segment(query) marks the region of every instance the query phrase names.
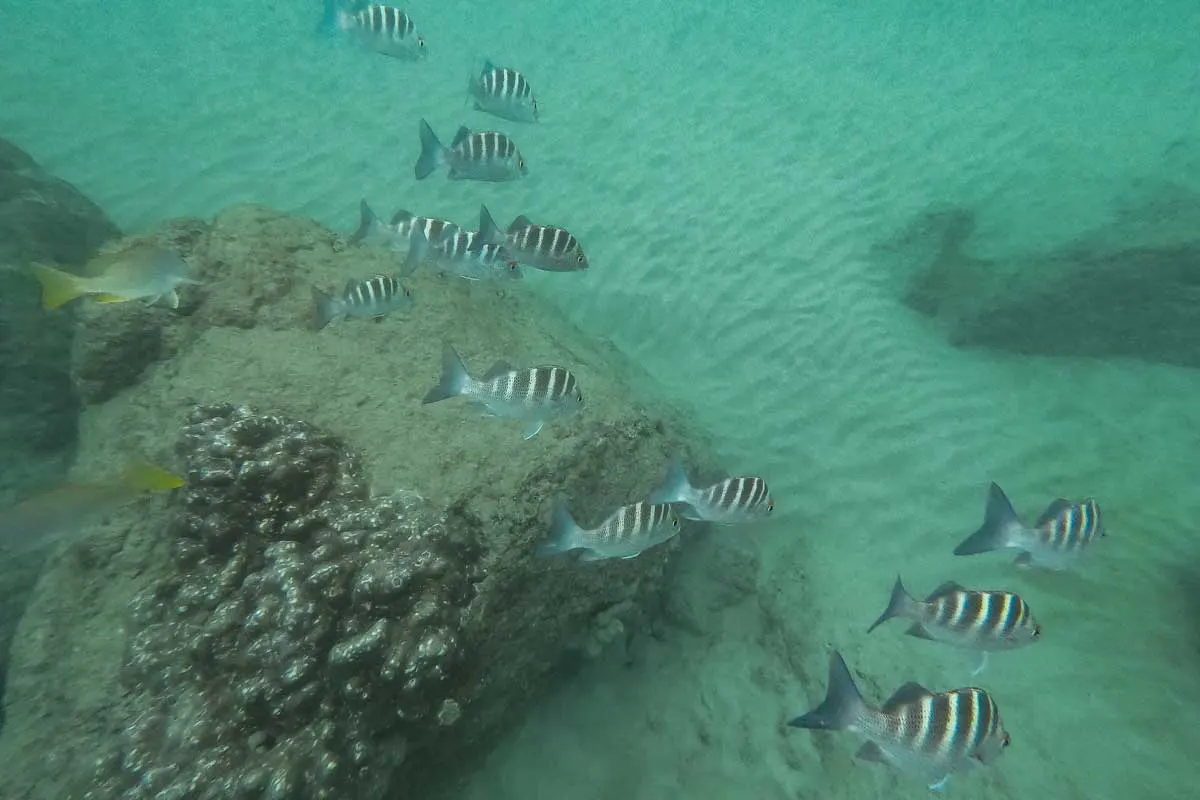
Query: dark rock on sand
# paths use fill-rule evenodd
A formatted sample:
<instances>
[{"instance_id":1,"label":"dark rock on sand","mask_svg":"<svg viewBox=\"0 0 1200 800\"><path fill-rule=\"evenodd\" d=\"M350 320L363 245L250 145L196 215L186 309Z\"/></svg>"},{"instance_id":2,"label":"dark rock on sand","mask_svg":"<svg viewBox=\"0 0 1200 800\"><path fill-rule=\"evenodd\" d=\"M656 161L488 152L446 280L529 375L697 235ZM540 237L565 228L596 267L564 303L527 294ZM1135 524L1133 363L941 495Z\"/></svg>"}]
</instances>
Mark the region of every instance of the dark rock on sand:
<instances>
[{"instance_id":1,"label":"dark rock on sand","mask_svg":"<svg viewBox=\"0 0 1200 800\"><path fill-rule=\"evenodd\" d=\"M893 239L876 247L876 257L892 263L907 280L903 301L922 314L936 318L955 347L981 346L1024 354L1105 358L1122 357L1189 366L1200 366L1200 252L1200 198L1177 188L1158 189L1122 209L1107 227L1094 230L1057 249L988 259L970 252L969 245L975 223L974 212L964 208L940 209L924 214Z\"/></svg>"}]
</instances>

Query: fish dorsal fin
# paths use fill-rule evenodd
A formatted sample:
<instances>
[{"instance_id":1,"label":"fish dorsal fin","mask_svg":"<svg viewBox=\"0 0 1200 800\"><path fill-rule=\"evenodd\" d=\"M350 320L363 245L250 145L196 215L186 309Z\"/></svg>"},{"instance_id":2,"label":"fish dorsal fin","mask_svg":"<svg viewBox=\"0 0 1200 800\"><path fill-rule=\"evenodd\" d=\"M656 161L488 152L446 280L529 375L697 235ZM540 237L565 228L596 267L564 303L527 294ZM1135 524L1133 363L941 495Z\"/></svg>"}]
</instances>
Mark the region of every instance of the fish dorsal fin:
<instances>
[{"instance_id":1,"label":"fish dorsal fin","mask_svg":"<svg viewBox=\"0 0 1200 800\"><path fill-rule=\"evenodd\" d=\"M890 712L900 707L912 704L932 695L930 691L916 682L909 682L898 688L882 707L883 712Z\"/></svg>"},{"instance_id":2,"label":"fish dorsal fin","mask_svg":"<svg viewBox=\"0 0 1200 800\"><path fill-rule=\"evenodd\" d=\"M458 146L473 133L467 126L460 126L450 146L452 150Z\"/></svg>"},{"instance_id":3,"label":"fish dorsal fin","mask_svg":"<svg viewBox=\"0 0 1200 800\"><path fill-rule=\"evenodd\" d=\"M931 602L938 598L951 593L966 591L964 587L953 581L946 581L933 590L926 598L925 602Z\"/></svg>"},{"instance_id":4,"label":"fish dorsal fin","mask_svg":"<svg viewBox=\"0 0 1200 800\"><path fill-rule=\"evenodd\" d=\"M495 69L495 64L488 58L484 58L482 67L481 71L481 75L485 75L491 72Z\"/></svg>"},{"instance_id":5,"label":"fish dorsal fin","mask_svg":"<svg viewBox=\"0 0 1200 800\"><path fill-rule=\"evenodd\" d=\"M531 221L524 215L521 215L514 219L508 228L508 233L513 233L518 231L522 231L528 228L532 225Z\"/></svg>"},{"instance_id":6,"label":"fish dorsal fin","mask_svg":"<svg viewBox=\"0 0 1200 800\"><path fill-rule=\"evenodd\" d=\"M497 360L484 374L481 380L488 381L508 373L514 371L513 366L508 362L504 360Z\"/></svg>"},{"instance_id":7,"label":"fish dorsal fin","mask_svg":"<svg viewBox=\"0 0 1200 800\"><path fill-rule=\"evenodd\" d=\"M856 758L867 762L884 764L888 763L885 755L881 748L873 742L868 741L862 745L856 753Z\"/></svg>"},{"instance_id":8,"label":"fish dorsal fin","mask_svg":"<svg viewBox=\"0 0 1200 800\"><path fill-rule=\"evenodd\" d=\"M414 215L407 210L401 209L394 213L391 219L391 225L394 227L407 223L413 219Z\"/></svg>"},{"instance_id":9,"label":"fish dorsal fin","mask_svg":"<svg viewBox=\"0 0 1200 800\"><path fill-rule=\"evenodd\" d=\"M1062 498L1058 498L1051 502L1038 518L1035 526L1039 527L1056 518L1072 507L1073 504L1068 500Z\"/></svg>"}]
</instances>

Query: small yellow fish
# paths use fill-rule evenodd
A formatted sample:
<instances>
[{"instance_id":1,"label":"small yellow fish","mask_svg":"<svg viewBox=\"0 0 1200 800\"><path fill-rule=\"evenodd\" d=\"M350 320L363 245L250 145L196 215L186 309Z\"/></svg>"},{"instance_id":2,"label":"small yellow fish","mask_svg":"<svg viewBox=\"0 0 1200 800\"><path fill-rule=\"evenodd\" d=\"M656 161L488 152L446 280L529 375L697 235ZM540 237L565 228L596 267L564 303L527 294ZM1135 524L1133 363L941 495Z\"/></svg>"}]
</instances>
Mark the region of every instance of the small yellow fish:
<instances>
[{"instance_id":1,"label":"small yellow fish","mask_svg":"<svg viewBox=\"0 0 1200 800\"><path fill-rule=\"evenodd\" d=\"M65 484L33 496L10 509L0 513L0 548L19 552L36 545L49 543L61 536L73 533L94 517L117 508L146 492L167 492L181 487L185 483L181 477L149 463L134 461L115 480Z\"/></svg>"},{"instance_id":2,"label":"small yellow fish","mask_svg":"<svg viewBox=\"0 0 1200 800\"><path fill-rule=\"evenodd\" d=\"M103 303L123 302L146 298L152 303L162 300L171 308L178 308L177 285L196 282L187 278L188 266L176 252L150 242L140 242L118 250L102 253L93 258L85 268L86 275L76 275L41 264L33 265L34 274L42 286L42 305L47 310L58 308L79 297L88 295Z\"/></svg>"}]
</instances>

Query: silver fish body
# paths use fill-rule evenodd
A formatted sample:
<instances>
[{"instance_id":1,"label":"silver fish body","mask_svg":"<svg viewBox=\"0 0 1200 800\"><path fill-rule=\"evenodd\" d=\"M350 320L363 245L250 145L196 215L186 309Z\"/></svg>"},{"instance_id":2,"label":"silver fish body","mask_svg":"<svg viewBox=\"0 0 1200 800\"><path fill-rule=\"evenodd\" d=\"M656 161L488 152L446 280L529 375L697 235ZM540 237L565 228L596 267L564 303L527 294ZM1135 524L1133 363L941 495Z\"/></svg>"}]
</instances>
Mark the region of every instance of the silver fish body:
<instances>
[{"instance_id":1,"label":"silver fish body","mask_svg":"<svg viewBox=\"0 0 1200 800\"><path fill-rule=\"evenodd\" d=\"M422 119L419 125L421 152L414 167L415 178L422 180L444 165L448 166L448 178L452 180L472 180L488 182L502 182L518 179L528 173L525 160L512 140L506 135L497 131L474 132L464 126L460 128L449 148L443 145L426 121Z\"/></svg>"},{"instance_id":2,"label":"silver fish body","mask_svg":"<svg viewBox=\"0 0 1200 800\"><path fill-rule=\"evenodd\" d=\"M523 435L526 440L533 438L547 421L569 417L582 412L585 402L574 374L561 366L541 366L516 370L505 362L498 362L480 379L472 378L455 350L447 343L444 348L441 380L424 396L423 405L455 397L463 397L483 407L489 416L522 420L528 423Z\"/></svg>"},{"instance_id":3,"label":"silver fish body","mask_svg":"<svg viewBox=\"0 0 1200 800\"><path fill-rule=\"evenodd\" d=\"M385 246L394 251L407 254L411 248L418 232L424 234L428 242L432 243L440 241L443 235L460 229L455 223L441 219L414 215L405 209L396 211L389 222L382 221L364 200L360 200L360 221L358 229L347 240L351 244L376 243Z\"/></svg>"},{"instance_id":4,"label":"silver fish body","mask_svg":"<svg viewBox=\"0 0 1200 800\"><path fill-rule=\"evenodd\" d=\"M1032 528L1023 522L1000 487L991 483L983 525L954 549L955 555L970 555L998 550L1011 549L1020 551L1015 563L1022 566L1035 566L1055 570L1063 570L1077 563L1096 539L1106 536L1098 503L1090 498L1078 503L1059 498L1051 502Z\"/></svg>"},{"instance_id":5,"label":"silver fish body","mask_svg":"<svg viewBox=\"0 0 1200 800\"><path fill-rule=\"evenodd\" d=\"M863 760L884 763L928 781L931 789L941 789L950 775L970 768L977 764L993 764L1012 741L1003 725L997 705L985 690L969 687L936 694L915 683L904 684L881 708L873 708L864 700L840 654L835 652L831 655L826 697L820 706L790 721L792 727L828 731L849 730L865 740L856 755Z\"/></svg>"},{"instance_id":6,"label":"silver fish body","mask_svg":"<svg viewBox=\"0 0 1200 800\"><path fill-rule=\"evenodd\" d=\"M775 504L765 481L758 477L732 477L703 488L694 487L686 475L681 460L677 458L672 462L664 483L650 495L649 501L655 503L678 503L687 506L683 514L686 518L722 524L734 524L757 520L772 514Z\"/></svg>"},{"instance_id":7,"label":"silver fish body","mask_svg":"<svg viewBox=\"0 0 1200 800\"><path fill-rule=\"evenodd\" d=\"M485 206L481 211L481 230L488 228L495 231L492 240L503 244L516 260L523 264L546 271L564 272L586 270L589 266L588 260L576 237L565 229L534 224L524 216L520 216L511 223L506 233L501 233Z\"/></svg>"},{"instance_id":8,"label":"silver fish body","mask_svg":"<svg viewBox=\"0 0 1200 800\"><path fill-rule=\"evenodd\" d=\"M539 556L549 556L583 549L580 561L591 561L619 558L634 558L642 552L677 535L681 526L680 520L670 505L639 502L621 507L596 528L586 529L580 526L570 514L565 499L560 496L556 498L550 536L538 547Z\"/></svg>"},{"instance_id":9,"label":"silver fish body","mask_svg":"<svg viewBox=\"0 0 1200 800\"><path fill-rule=\"evenodd\" d=\"M515 122L536 122L538 118L538 105L529 83L523 74L514 69L495 65L489 60L485 60L480 72L471 74L468 81L468 93L474 100L474 108Z\"/></svg>"},{"instance_id":10,"label":"silver fish body","mask_svg":"<svg viewBox=\"0 0 1200 800\"><path fill-rule=\"evenodd\" d=\"M1042 631L1029 606L1019 595L1004 591L972 591L952 582L947 582L938 587L923 601L916 600L906 590L898 576L887 609L868 629L868 633L890 619L901 618L913 621L907 633L912 636L939 641L966 648L987 651L1015 649L1039 641Z\"/></svg>"},{"instance_id":11,"label":"silver fish body","mask_svg":"<svg viewBox=\"0 0 1200 800\"><path fill-rule=\"evenodd\" d=\"M335 318L372 318L379 319L394 311L411 309L413 302L411 291L404 287L396 277L387 275L377 275L365 280L349 280L340 296L331 296L314 287L312 291L314 304L314 327L319 330L325 327Z\"/></svg>"},{"instance_id":12,"label":"silver fish body","mask_svg":"<svg viewBox=\"0 0 1200 800\"><path fill-rule=\"evenodd\" d=\"M469 280L492 280L497 279L520 280L523 276L518 262L514 260L503 245L487 241L482 233L458 229L447 233L429 250L431 258L441 271Z\"/></svg>"},{"instance_id":13,"label":"silver fish body","mask_svg":"<svg viewBox=\"0 0 1200 800\"><path fill-rule=\"evenodd\" d=\"M342 31L358 39L363 46L381 54L402 60L413 61L424 59L428 54L425 39L417 30L410 15L399 8L378 4L371 4L355 9L348 9L341 4L341 0L326 0L324 27L327 31Z\"/></svg>"}]
</instances>

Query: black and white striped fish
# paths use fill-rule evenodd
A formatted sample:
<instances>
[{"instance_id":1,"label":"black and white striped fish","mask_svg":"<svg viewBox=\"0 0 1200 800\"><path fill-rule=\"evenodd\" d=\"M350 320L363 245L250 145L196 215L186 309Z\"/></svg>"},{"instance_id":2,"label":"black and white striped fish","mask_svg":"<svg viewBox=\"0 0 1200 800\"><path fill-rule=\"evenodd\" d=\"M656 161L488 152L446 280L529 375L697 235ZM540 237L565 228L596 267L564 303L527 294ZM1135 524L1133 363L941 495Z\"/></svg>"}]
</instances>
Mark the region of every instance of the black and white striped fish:
<instances>
[{"instance_id":1,"label":"black and white striped fish","mask_svg":"<svg viewBox=\"0 0 1200 800\"><path fill-rule=\"evenodd\" d=\"M468 93L474 100L474 108L516 122L536 122L538 118L538 105L529 83L523 74L511 68L497 66L489 60L485 60L480 71L469 76Z\"/></svg>"},{"instance_id":2,"label":"black and white striped fish","mask_svg":"<svg viewBox=\"0 0 1200 800\"><path fill-rule=\"evenodd\" d=\"M421 153L414 167L415 177L419 180L426 178L442 165L449 165L448 178L452 180L473 180L489 182L500 182L518 179L527 174L526 162L513 141L505 134L493 131L483 132L473 132L464 126L460 128L449 148L443 145L426 121L422 119L419 126Z\"/></svg>"},{"instance_id":3,"label":"black and white striped fish","mask_svg":"<svg viewBox=\"0 0 1200 800\"><path fill-rule=\"evenodd\" d=\"M685 518L724 524L732 524L751 521L767 516L773 511L775 504L765 481L758 477L737 477L729 478L701 489L693 487L686 474L681 460L677 458L672 461L664 482L649 496L649 503L679 503L688 506L682 513Z\"/></svg>"},{"instance_id":4,"label":"black and white striped fish","mask_svg":"<svg viewBox=\"0 0 1200 800\"><path fill-rule=\"evenodd\" d=\"M424 37L417 31L409 14L398 8L377 4L371 4L355 9L346 8L341 0L325 0L325 13L321 28L328 33L345 32L357 38L365 47L381 54L400 59L412 61L426 58L428 53Z\"/></svg>"},{"instance_id":5,"label":"black and white striped fish","mask_svg":"<svg viewBox=\"0 0 1200 800\"><path fill-rule=\"evenodd\" d=\"M513 259L504 243L496 243L497 233L489 216L483 215L479 231L467 231L457 228L445 231L439 240L430 246L428 256L441 271L470 280L514 279L519 281L523 277L519 263ZM410 253L410 260L416 257Z\"/></svg>"},{"instance_id":6,"label":"black and white striped fish","mask_svg":"<svg viewBox=\"0 0 1200 800\"><path fill-rule=\"evenodd\" d=\"M439 242L444 235L459 228L455 223L443 219L417 216L406 210L395 211L389 223L382 221L373 211L364 199L360 201L360 225L347 241L351 244L360 244L366 242L376 242L384 245L395 251L407 254L413 245L415 233L421 232L429 243Z\"/></svg>"},{"instance_id":7,"label":"black and white striped fish","mask_svg":"<svg viewBox=\"0 0 1200 800\"><path fill-rule=\"evenodd\" d=\"M916 683L905 684L878 710L865 702L840 654L836 652L830 657L829 680L826 696L820 706L790 721L792 727L829 731L849 730L865 740L856 755L863 760L888 764L906 773L918 775L935 790L942 789L950 775L978 764L992 764L1012 742L994 701L986 691L976 688L964 688L935 694Z\"/></svg>"},{"instance_id":8,"label":"black and white striped fish","mask_svg":"<svg viewBox=\"0 0 1200 800\"><path fill-rule=\"evenodd\" d=\"M494 231L493 240L504 245L517 261L541 270L566 272L588 269L589 263L576 237L564 229L551 226L535 225L522 215L511 223L506 233L501 233L486 207L481 207L481 231L486 228Z\"/></svg>"},{"instance_id":9,"label":"black and white striped fish","mask_svg":"<svg viewBox=\"0 0 1200 800\"><path fill-rule=\"evenodd\" d=\"M984 522L980 528L955 548L955 555L969 555L1011 548L1020 551L1015 563L1021 566L1036 566L1054 570L1062 570L1076 563L1096 539L1106 535L1098 504L1090 498L1076 504L1062 498L1052 501L1032 527L1027 526L1016 513L1011 503L997 484L991 483Z\"/></svg>"},{"instance_id":10,"label":"black and white striped fish","mask_svg":"<svg viewBox=\"0 0 1200 800\"><path fill-rule=\"evenodd\" d=\"M474 379L468 373L460 357L447 343L444 347L441 380L424 396L423 405L461 396L484 407L488 416L525 420L528 424L523 434L524 439L529 440L539 432L545 422L578 414L584 407L584 400L574 374L561 366L540 366L516 370L506 362L496 362L481 379Z\"/></svg>"},{"instance_id":11,"label":"black and white striped fish","mask_svg":"<svg viewBox=\"0 0 1200 800\"><path fill-rule=\"evenodd\" d=\"M319 330L325 327L335 318L366 317L380 319L393 311L410 309L413 303L411 291L403 286L396 277L388 275L377 275L365 280L349 280L340 296L332 296L313 286L312 293L314 304L313 326Z\"/></svg>"},{"instance_id":12,"label":"black and white striped fish","mask_svg":"<svg viewBox=\"0 0 1200 800\"><path fill-rule=\"evenodd\" d=\"M614 558L634 558L645 550L677 536L681 526L680 520L670 505L639 502L621 507L595 529L586 529L577 524L568 509L565 499L560 496L556 498L550 535L537 551L540 556L554 555L582 549L581 561L593 561Z\"/></svg>"},{"instance_id":13,"label":"black and white striped fish","mask_svg":"<svg viewBox=\"0 0 1200 800\"><path fill-rule=\"evenodd\" d=\"M912 624L907 631L908 635L948 643L956 646L983 651L984 660L976 671L976 676L986 665L987 651L1015 649L1039 641L1042 630L1027 603L1018 595L1003 591L972 591L952 582L947 582L938 587L923 601L916 600L904 588L901 578L897 577L887 610L868 628L868 634L889 619L900 618L911 620Z\"/></svg>"}]
</instances>

